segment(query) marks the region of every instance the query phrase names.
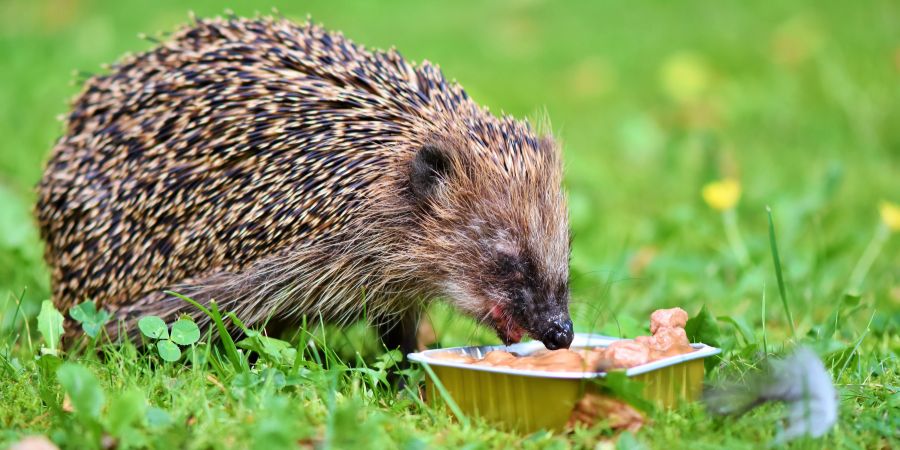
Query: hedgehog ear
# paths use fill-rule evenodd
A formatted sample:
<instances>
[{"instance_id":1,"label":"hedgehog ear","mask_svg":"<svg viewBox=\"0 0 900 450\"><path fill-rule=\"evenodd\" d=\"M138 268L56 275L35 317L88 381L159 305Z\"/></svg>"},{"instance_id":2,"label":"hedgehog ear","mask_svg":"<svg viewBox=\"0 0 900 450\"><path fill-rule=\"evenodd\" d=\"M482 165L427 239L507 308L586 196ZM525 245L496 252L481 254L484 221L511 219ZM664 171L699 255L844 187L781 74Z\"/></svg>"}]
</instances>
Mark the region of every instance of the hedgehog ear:
<instances>
[{"instance_id":1,"label":"hedgehog ear","mask_svg":"<svg viewBox=\"0 0 900 450\"><path fill-rule=\"evenodd\" d=\"M410 191L417 200L421 201L431 197L441 180L449 175L452 165L450 156L447 152L436 146L432 145L424 145L416 154L412 161L409 178L410 182Z\"/></svg>"}]
</instances>

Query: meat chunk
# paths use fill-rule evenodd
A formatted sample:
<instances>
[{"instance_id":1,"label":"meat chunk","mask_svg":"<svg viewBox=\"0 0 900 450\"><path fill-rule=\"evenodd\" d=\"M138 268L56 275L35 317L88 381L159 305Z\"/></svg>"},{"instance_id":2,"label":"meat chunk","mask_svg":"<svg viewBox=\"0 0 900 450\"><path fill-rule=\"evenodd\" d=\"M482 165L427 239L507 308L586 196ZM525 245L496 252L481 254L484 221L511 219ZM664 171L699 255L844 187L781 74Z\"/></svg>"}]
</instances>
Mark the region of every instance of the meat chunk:
<instances>
[{"instance_id":1,"label":"meat chunk","mask_svg":"<svg viewBox=\"0 0 900 450\"><path fill-rule=\"evenodd\" d=\"M655 335L660 328L684 328L688 319L688 314L681 308L675 307L675 308L655 310L651 315L650 332Z\"/></svg>"},{"instance_id":2,"label":"meat chunk","mask_svg":"<svg viewBox=\"0 0 900 450\"><path fill-rule=\"evenodd\" d=\"M649 347L633 340L616 341L609 345L606 350L605 356L611 368L628 368L644 364L650 361L651 356Z\"/></svg>"}]
</instances>

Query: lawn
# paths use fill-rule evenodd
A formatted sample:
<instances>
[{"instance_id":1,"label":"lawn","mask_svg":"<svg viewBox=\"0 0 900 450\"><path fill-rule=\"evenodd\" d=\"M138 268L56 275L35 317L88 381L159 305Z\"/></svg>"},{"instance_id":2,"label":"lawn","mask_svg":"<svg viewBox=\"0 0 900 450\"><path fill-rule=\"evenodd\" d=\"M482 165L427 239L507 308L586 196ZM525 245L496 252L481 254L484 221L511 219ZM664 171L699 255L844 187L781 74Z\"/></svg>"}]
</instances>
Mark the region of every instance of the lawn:
<instances>
[{"instance_id":1,"label":"lawn","mask_svg":"<svg viewBox=\"0 0 900 450\"><path fill-rule=\"evenodd\" d=\"M137 36L171 30L188 20L188 10L202 16L221 14L227 5L241 16L276 9L299 22L307 16L371 48L397 47L407 59L436 61L448 77L457 79L478 102L521 118L548 118L564 147L572 232L572 308L577 330L627 336L647 333L646 317L656 308L681 306L694 316L704 307L714 320L706 335L725 350L707 373L710 383L740 376L802 344L815 348L833 377L840 399L838 424L822 438L794 441L795 448L900 448L900 233L880 212L900 202L900 3L889 1L554 2L538 0L494 2L196 2L167 0L138 4L105 0L6 0L0 3L0 278L0 445L6 446L28 435L45 435L63 448L278 448L292 446L333 448L590 448L611 438L603 424L566 434L543 432L529 435L501 432L479 421L459 422L423 404L413 389L398 390L384 382L391 360L374 342L368 327L298 329L291 343L317 342L315 351L301 344L290 358L271 355L246 364L251 348L235 356L225 346L200 344L174 363L130 345L97 341L90 349L46 357L40 349L53 347L39 331L41 302L49 298L49 280L31 211L44 159L63 128L58 119L83 79L124 54L149 48L152 43ZM761 448L777 435L783 407L771 404L736 419L711 418L698 403L651 413L652 423L615 441L622 448ZM493 334L438 304L431 312L439 346L497 343ZM714 190L722 179L741 189L735 206L717 210ZM784 290L780 289L770 238L777 242ZM424 375L412 369L412 385Z\"/></svg>"}]
</instances>

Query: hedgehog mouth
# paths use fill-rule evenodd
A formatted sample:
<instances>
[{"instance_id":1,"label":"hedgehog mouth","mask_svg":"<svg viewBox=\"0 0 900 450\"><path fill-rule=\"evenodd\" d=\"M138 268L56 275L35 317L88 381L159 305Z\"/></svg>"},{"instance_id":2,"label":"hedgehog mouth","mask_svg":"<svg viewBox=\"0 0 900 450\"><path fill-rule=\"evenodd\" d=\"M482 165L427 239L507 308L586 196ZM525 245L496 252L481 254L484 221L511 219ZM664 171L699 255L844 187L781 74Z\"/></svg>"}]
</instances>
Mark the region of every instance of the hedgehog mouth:
<instances>
[{"instance_id":1,"label":"hedgehog mouth","mask_svg":"<svg viewBox=\"0 0 900 450\"><path fill-rule=\"evenodd\" d=\"M527 330L517 323L517 321L506 310L503 306L498 304L493 306L489 312L490 323L498 335L505 345L509 345L520 342L524 335L527 334Z\"/></svg>"}]
</instances>

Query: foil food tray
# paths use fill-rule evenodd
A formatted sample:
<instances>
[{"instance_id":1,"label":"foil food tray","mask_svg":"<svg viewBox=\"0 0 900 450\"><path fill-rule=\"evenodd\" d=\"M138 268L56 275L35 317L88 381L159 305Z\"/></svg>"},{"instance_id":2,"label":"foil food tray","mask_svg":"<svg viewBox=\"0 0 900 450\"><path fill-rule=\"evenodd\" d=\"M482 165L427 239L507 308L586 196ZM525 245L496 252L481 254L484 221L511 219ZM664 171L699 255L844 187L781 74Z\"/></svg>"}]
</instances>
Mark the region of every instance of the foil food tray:
<instances>
[{"instance_id":1,"label":"foil food tray","mask_svg":"<svg viewBox=\"0 0 900 450\"><path fill-rule=\"evenodd\" d=\"M409 354L409 360L429 367L449 396L463 414L478 417L503 429L531 432L543 429L558 431L564 429L577 402L589 391L597 388L596 379L606 377L606 372L581 371L553 372L476 365L440 358L441 354L454 353L479 359L492 350L503 350L524 356L545 349L541 342L533 341L507 346L478 346L435 349ZM720 353L720 349L699 343L692 345L694 352L665 358L625 370L625 375L643 384L643 397L662 408L673 408L681 402L697 400L702 392L704 373L703 359ZM572 344L573 348L605 347L620 338L577 332ZM433 379L426 376L426 402L431 405L442 405L444 400Z\"/></svg>"}]
</instances>

